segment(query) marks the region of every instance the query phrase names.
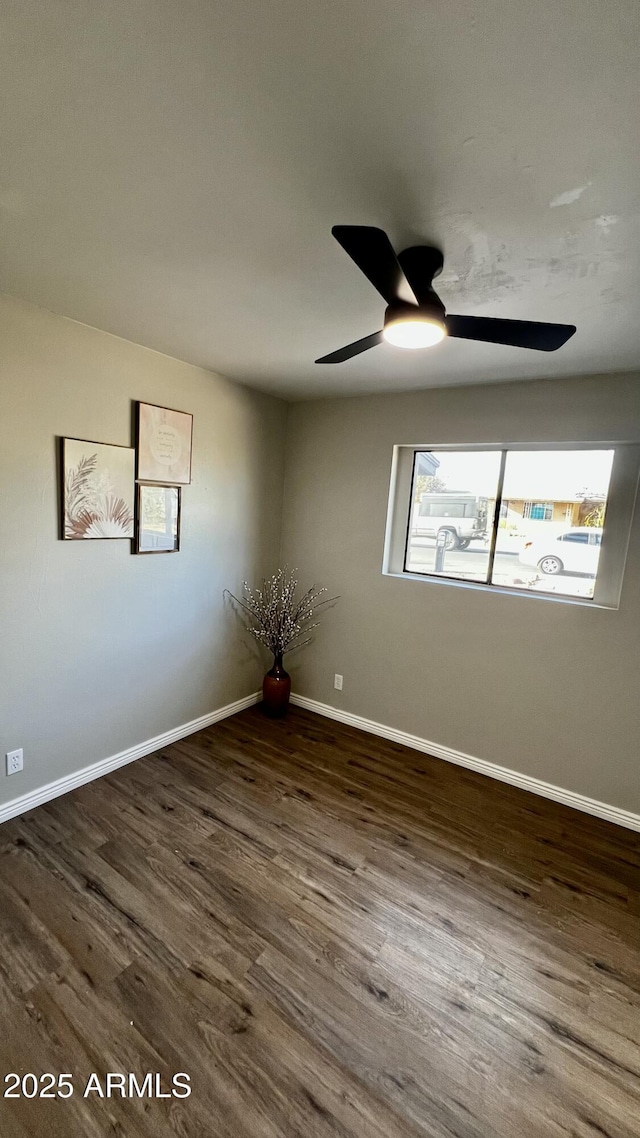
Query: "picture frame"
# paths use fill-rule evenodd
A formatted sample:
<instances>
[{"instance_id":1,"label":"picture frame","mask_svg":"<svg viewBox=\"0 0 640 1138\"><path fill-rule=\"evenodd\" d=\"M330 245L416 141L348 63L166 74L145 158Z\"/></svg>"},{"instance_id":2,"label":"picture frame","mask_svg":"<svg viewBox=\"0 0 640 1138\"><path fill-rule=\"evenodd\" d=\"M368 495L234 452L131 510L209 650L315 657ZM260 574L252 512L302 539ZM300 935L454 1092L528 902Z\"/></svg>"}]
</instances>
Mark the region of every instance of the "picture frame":
<instances>
[{"instance_id":1,"label":"picture frame","mask_svg":"<svg viewBox=\"0 0 640 1138\"><path fill-rule=\"evenodd\" d=\"M64 437L60 441L60 537L64 540L96 540L133 539L135 530L135 448L114 444Z\"/></svg>"},{"instance_id":2,"label":"picture frame","mask_svg":"<svg viewBox=\"0 0 640 1138\"><path fill-rule=\"evenodd\" d=\"M136 477L138 481L150 483L187 485L191 482L193 414L143 402L138 402L136 406L137 466Z\"/></svg>"},{"instance_id":3,"label":"picture frame","mask_svg":"<svg viewBox=\"0 0 640 1138\"><path fill-rule=\"evenodd\" d=\"M178 552L180 548L181 486L138 482L136 519L135 554L153 554Z\"/></svg>"}]
</instances>

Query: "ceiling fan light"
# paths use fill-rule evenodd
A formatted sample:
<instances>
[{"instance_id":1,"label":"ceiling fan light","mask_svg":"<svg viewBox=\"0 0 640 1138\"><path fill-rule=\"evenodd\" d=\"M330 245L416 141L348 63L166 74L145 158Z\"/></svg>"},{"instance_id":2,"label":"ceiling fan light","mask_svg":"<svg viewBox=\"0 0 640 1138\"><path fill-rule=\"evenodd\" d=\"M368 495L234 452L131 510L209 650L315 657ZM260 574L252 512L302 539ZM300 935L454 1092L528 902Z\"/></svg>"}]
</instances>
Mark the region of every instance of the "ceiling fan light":
<instances>
[{"instance_id":1,"label":"ceiling fan light","mask_svg":"<svg viewBox=\"0 0 640 1138\"><path fill-rule=\"evenodd\" d=\"M443 323L435 319L419 318L398 318L387 321L383 331L383 336L386 341L394 346L411 349L425 348L439 343L445 337L445 329Z\"/></svg>"}]
</instances>

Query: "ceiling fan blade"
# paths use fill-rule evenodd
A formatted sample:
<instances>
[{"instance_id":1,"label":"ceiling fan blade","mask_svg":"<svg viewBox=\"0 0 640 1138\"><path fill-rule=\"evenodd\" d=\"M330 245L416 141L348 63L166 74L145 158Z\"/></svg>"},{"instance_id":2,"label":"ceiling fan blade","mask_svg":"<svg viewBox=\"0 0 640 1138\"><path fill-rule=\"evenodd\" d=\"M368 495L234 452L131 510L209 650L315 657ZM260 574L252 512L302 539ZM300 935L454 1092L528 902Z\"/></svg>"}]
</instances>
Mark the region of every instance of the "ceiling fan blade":
<instances>
[{"instance_id":1,"label":"ceiling fan blade","mask_svg":"<svg viewBox=\"0 0 640 1138\"><path fill-rule=\"evenodd\" d=\"M527 348L551 352L563 346L576 331L576 326L549 323L493 318L466 316L448 314L445 319L445 323L448 335L454 338L462 338L510 346Z\"/></svg>"},{"instance_id":2,"label":"ceiling fan blade","mask_svg":"<svg viewBox=\"0 0 640 1138\"><path fill-rule=\"evenodd\" d=\"M367 336L315 361L318 364L342 363L382 342L383 338L383 333L381 329L380 331Z\"/></svg>"},{"instance_id":3,"label":"ceiling fan blade","mask_svg":"<svg viewBox=\"0 0 640 1138\"><path fill-rule=\"evenodd\" d=\"M410 297L415 297L386 233L377 227L363 226L339 226L332 227L332 233L335 238L389 305L395 302L408 290Z\"/></svg>"}]
</instances>

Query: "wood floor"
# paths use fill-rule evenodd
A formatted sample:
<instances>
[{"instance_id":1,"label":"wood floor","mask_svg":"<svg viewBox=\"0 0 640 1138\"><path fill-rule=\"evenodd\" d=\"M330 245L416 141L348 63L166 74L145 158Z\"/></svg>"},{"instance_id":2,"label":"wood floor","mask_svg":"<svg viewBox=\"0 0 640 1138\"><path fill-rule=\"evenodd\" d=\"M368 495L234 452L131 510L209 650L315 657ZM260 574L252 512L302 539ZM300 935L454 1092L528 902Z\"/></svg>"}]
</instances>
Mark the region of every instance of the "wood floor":
<instances>
[{"instance_id":1,"label":"wood floor","mask_svg":"<svg viewBox=\"0 0 640 1138\"><path fill-rule=\"evenodd\" d=\"M0 1073L72 1073L75 1091L69 1099L0 1100L0 1136L62 1138L197 1138L638 1138L640 1130L640 836L423 755L301 711L275 723L253 708L11 822L0 829ZM104 1082L105 1072L160 1073L165 1094L176 1071L189 1073L193 1092L187 1099L81 1097L92 1071Z\"/></svg>"}]
</instances>

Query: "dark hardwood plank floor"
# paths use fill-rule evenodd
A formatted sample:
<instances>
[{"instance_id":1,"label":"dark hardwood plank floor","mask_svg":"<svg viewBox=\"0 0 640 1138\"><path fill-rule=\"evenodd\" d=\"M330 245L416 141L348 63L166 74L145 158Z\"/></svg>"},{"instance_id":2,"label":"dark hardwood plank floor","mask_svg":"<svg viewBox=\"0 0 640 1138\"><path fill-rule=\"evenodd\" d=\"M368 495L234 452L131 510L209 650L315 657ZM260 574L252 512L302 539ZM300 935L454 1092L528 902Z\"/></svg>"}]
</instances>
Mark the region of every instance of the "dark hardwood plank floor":
<instances>
[{"instance_id":1,"label":"dark hardwood plank floor","mask_svg":"<svg viewBox=\"0 0 640 1138\"><path fill-rule=\"evenodd\" d=\"M0 1100L0 1136L171 1138L553 1138L639 1138L640 1123L640 836L426 756L293 708L285 721L270 721L256 707L6 824L0 831L0 1072L73 1073L75 1094L67 1100ZM140 1082L148 1071L160 1074L165 1092L175 1071L189 1073L194 1093L187 1099L81 1097L90 1073L133 1072Z\"/></svg>"}]
</instances>

